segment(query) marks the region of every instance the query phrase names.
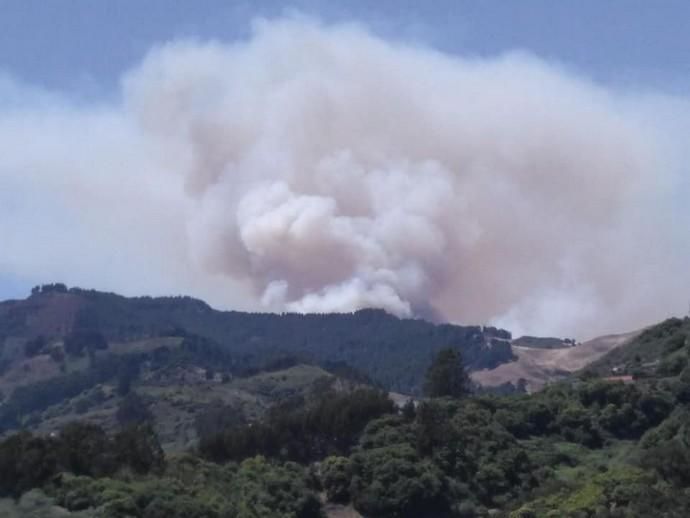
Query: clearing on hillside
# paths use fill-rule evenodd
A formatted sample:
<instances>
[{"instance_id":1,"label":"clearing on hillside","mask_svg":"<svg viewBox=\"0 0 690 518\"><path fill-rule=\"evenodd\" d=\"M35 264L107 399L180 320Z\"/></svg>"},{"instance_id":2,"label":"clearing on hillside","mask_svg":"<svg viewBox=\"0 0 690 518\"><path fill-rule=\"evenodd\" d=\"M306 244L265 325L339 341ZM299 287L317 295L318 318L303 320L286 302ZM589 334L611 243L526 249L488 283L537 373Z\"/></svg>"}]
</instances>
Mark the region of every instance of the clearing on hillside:
<instances>
[{"instance_id":1,"label":"clearing on hillside","mask_svg":"<svg viewBox=\"0 0 690 518\"><path fill-rule=\"evenodd\" d=\"M612 350L629 342L637 336L641 330L622 334L607 335L593 339L572 347L553 349L536 348L512 345L512 349L518 360L500 365L493 369L485 369L472 372L471 376L472 380L486 387L495 387L507 383L517 384L523 378L526 382L526 388L528 392L539 391L546 383L561 379L583 368Z\"/></svg>"}]
</instances>

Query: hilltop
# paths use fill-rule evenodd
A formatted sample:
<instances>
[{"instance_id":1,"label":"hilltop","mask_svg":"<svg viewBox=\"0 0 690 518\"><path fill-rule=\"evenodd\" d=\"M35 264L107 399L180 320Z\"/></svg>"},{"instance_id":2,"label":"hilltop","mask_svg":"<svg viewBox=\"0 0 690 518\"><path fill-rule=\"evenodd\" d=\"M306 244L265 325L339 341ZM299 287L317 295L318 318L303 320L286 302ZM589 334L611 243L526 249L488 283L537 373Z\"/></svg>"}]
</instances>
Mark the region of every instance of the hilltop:
<instances>
[{"instance_id":1,"label":"hilltop","mask_svg":"<svg viewBox=\"0 0 690 518\"><path fill-rule=\"evenodd\" d=\"M349 314L306 315L296 314L257 314L215 310L203 302L189 297L129 297L53 284L35 287L29 298L0 302L0 431L27 427L40 433L51 433L74 420L85 420L111 432L118 429L129 416L150 416L164 449L177 451L197 444L201 431L232 422L251 422L261 418L272 406L293 400L309 401L316 392L327 390L348 391L360 386L376 386L392 393L419 394L426 369L436 351L451 345L461 351L469 369L491 367L513 360L509 331L488 327L433 324L422 320L400 319L379 310L364 310Z\"/></svg>"},{"instance_id":2,"label":"hilltop","mask_svg":"<svg viewBox=\"0 0 690 518\"><path fill-rule=\"evenodd\" d=\"M185 334L201 337L214 343L219 350L232 357L229 361L233 370L258 369L277 360L288 358L320 365L342 362L359 371L387 390L414 394L420 392L423 375L436 351L449 346L461 349L465 363L471 370L491 368L514 359L509 342L511 336L508 331L491 327L434 324L418 319L400 319L381 310L368 309L346 314L289 314L249 313L215 310L203 302L189 297L128 297L56 284L36 288L26 300L0 302L0 374L23 368L23 349L27 342L41 338L47 341L43 346L39 370L46 370L53 374L60 362L50 366L49 354L54 345L60 348L64 338L74 332L96 332L103 336L113 352L119 350L123 344L165 336ZM6 376L0 384L9 382Z\"/></svg>"}]
</instances>

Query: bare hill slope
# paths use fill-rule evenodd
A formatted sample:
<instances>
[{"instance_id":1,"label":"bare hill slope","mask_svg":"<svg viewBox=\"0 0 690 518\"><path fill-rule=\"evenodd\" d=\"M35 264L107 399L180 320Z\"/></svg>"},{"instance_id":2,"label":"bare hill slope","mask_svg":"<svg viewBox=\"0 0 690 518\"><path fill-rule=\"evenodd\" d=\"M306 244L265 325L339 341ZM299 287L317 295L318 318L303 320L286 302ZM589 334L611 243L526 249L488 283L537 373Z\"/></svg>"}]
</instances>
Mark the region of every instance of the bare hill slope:
<instances>
[{"instance_id":1,"label":"bare hill slope","mask_svg":"<svg viewBox=\"0 0 690 518\"><path fill-rule=\"evenodd\" d=\"M484 369L473 372L471 376L474 381L484 386L490 387L497 386L510 382L516 384L522 379L526 380L527 390L531 392L538 390L551 381L561 379L576 371L580 370L612 350L629 342L641 332L636 331L628 333L602 336L573 347L554 349L533 348L513 345L512 350L517 359L516 361L499 365L492 369Z\"/></svg>"}]
</instances>

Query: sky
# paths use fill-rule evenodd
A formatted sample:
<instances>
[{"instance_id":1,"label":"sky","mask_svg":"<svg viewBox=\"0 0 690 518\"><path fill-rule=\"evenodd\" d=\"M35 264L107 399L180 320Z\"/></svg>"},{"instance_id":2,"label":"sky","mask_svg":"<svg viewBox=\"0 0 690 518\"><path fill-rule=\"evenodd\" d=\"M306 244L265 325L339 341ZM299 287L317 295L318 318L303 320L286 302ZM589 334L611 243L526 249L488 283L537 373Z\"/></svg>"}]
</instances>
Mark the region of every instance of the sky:
<instances>
[{"instance_id":1,"label":"sky","mask_svg":"<svg viewBox=\"0 0 690 518\"><path fill-rule=\"evenodd\" d=\"M673 208L687 190L688 176L681 168L682 142L674 142L689 125L690 73L690 37L687 32L690 4L684 1L489 1L278 1L80 0L69 1L0 0L0 122L6 123L6 134L0 130L0 154L25 145L32 153L62 160L52 177L16 173L29 162L25 155L0 162L0 228L19 229L0 237L0 299L24 296L35 283L61 280L130 294L184 292L207 298L218 305L245 309L340 310L371 303L404 315L442 310L443 318L457 320L478 319L529 331L574 332L577 326L564 323L575 312L584 325L591 325L593 311L619 304L634 318L612 317L612 327L646 323L662 313L650 313L647 305L626 306L619 301L631 295L617 285L621 283L583 259L584 249L575 258L543 251L544 260L558 261L568 274L530 294L511 281L512 302L495 301L482 311L454 302L436 284L447 284L453 268L420 256L413 268L390 259L404 248L386 243L387 262L372 275L370 266L359 264L336 280L325 265L317 277L295 266L295 258L268 254L262 235L253 232L267 223L251 211L277 201L257 200L249 186L246 197L228 202L247 225L231 236L263 261L219 254L217 248L231 245L194 236L232 233L213 201L224 183L211 184L189 172L184 189L195 191L178 205L176 188L151 173L144 186L134 187L144 173L120 173L116 153L93 151L78 159L54 148L72 149L75 155L113 143L114 149L130 150L136 158L121 167L161 168L151 156L162 133L139 140L138 133L149 130L150 116L171 116L155 103L166 92L153 75L166 74L183 85L178 69L217 80L217 88L233 89L232 74L240 70L253 75L276 45L301 38L305 34L342 54L348 42L402 71L427 67L440 84L475 66L482 81L505 76L507 88L522 81L552 85L560 99L574 100L581 110L549 124L579 128L581 116L607 129L602 133L613 145L632 146L648 137L656 144L613 163L607 156L591 166L593 171L657 168L673 172L652 183L640 172L641 190L666 192L654 200L620 200L621 210L589 222L624 235L615 218L644 222L657 217L646 232L655 237L660 227L677 226L688 213ZM72 242L57 235L64 229L84 225L83 218L100 212L98 207L76 207L72 198L50 197L48 186L75 185L107 203L107 193L123 187L117 183L132 182L126 200L140 199L141 219L130 221L115 209L95 218L91 229L77 234L81 243L87 235L94 250L65 265ZM341 210L346 202L338 197L313 200L313 179L300 180L268 172L283 210L326 211L332 202ZM645 255L630 266L681 273L680 263L690 255L689 244L664 230L664 242L648 237L661 256L674 255L667 268L660 259L640 253L641 241L617 243L629 255ZM472 247L446 234L444 219L455 215L424 214L462 259ZM469 279L456 286L472 295L500 288L504 278L494 275L480 283ZM195 203L201 209L179 225L198 232L182 237L156 219L173 220ZM680 312L688 277L669 282L678 288L659 311ZM360 221L335 219L335 231L342 239L342 225L358 227L353 240L376 239L376 229L361 230ZM97 188L67 170L88 165L103 168ZM200 278L179 263L186 254L215 275ZM481 185L459 185L442 171L433 174L456 189L479 189ZM29 247L21 237L35 233L55 240ZM581 288L579 269L602 281L591 288ZM347 141L356 157L353 167L366 163L360 143ZM657 271L640 275L639 285L659 284ZM574 240L581 239L580 221L564 222ZM160 210L148 213L147 189L154 191ZM332 242L309 243L309 250L332 250ZM457 160L441 149L437 158L442 166ZM589 138L574 129L567 133L569 143ZM213 64L229 67L227 75L214 77ZM595 137L585 143L587 152L599 153ZM510 273L530 280L536 273L526 269ZM506 228L485 218L482 230ZM161 252L148 256L136 250L147 245ZM244 183L263 166L240 173ZM151 273L129 279L130 267ZM155 268L162 257L169 258L170 266ZM425 298L433 299L435 308L422 308ZM246 51L239 64L228 56ZM382 268L396 279L381 281ZM282 26L280 20L310 20ZM292 149L272 149L275 154L291 154ZM92 135L80 137L78 123ZM33 151L31 135L40 135ZM616 330L597 323L596 330ZM132 111L138 127L130 128ZM476 151L486 158L495 151ZM655 209L636 210L647 203ZM127 241L127 247L107 248ZM599 244L611 239L602 233ZM507 268L496 259L494 268ZM417 95L402 88L401 95ZM94 261L108 261L99 269ZM606 184L596 188L608 194Z\"/></svg>"},{"instance_id":2,"label":"sky","mask_svg":"<svg viewBox=\"0 0 690 518\"><path fill-rule=\"evenodd\" d=\"M276 17L289 12L300 12L330 22L356 21L389 38L411 40L452 53L488 56L515 49L529 50L546 59L562 62L598 80L642 87L660 87L687 93L690 86L690 39L687 34L687 20L690 15L690 5L682 0L647 1L643 0L567 0L556 2L545 0L524 0L519 2L446 0L419 2L405 0L299 1L294 2L205 0L147 0L144 11L137 0L72 0L68 2L36 0L2 0L0 22L0 64L3 70L31 84L55 88L86 97L107 95L113 92L121 74L140 60L152 45L178 38L216 39L229 41L249 36L251 19L259 17Z\"/></svg>"}]
</instances>

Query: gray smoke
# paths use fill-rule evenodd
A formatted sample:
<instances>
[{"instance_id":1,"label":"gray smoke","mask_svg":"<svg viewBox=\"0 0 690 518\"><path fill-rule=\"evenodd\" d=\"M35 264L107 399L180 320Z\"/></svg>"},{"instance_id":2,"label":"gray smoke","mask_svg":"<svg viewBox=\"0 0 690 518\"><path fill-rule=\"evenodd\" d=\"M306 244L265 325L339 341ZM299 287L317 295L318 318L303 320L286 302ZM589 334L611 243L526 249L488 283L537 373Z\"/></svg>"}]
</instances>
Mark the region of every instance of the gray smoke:
<instances>
[{"instance_id":1,"label":"gray smoke","mask_svg":"<svg viewBox=\"0 0 690 518\"><path fill-rule=\"evenodd\" d=\"M301 18L258 23L251 39L233 44L173 42L155 49L123 78L122 101L115 106L76 107L54 100L9 106L0 112L0 177L15 204L14 210L0 209L0 232L7 236L0 267L32 277L51 274L73 282L138 292L187 291L226 306L278 311L329 312L376 306L401 316L435 313L450 321L501 324L520 332L582 336L639 326L683 309L690 290L688 237L676 225L687 225L689 210L678 202L688 183L662 110L677 102L675 113L689 113L684 100L619 93L601 88L559 67L520 52L492 59L467 59L384 41L355 26L326 27Z\"/></svg>"}]
</instances>

